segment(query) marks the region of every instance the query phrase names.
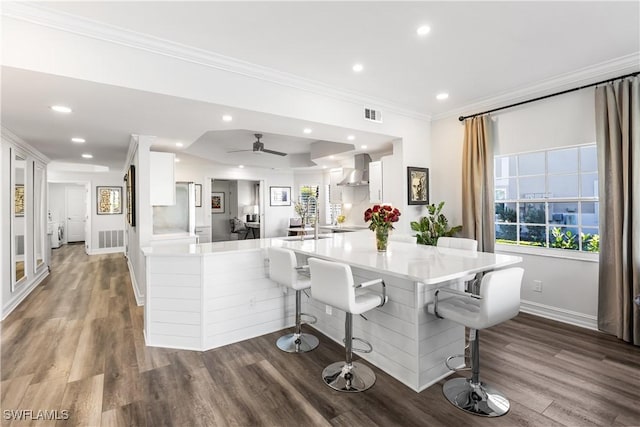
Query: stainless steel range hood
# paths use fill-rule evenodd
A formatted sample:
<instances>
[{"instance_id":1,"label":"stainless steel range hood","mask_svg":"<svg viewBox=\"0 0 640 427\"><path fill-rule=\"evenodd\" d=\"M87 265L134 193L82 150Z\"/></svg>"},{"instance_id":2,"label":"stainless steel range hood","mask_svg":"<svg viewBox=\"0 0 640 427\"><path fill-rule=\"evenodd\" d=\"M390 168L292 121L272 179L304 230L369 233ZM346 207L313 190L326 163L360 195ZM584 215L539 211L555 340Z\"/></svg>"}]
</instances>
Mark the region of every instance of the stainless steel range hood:
<instances>
[{"instance_id":1,"label":"stainless steel range hood","mask_svg":"<svg viewBox=\"0 0 640 427\"><path fill-rule=\"evenodd\" d=\"M341 181L336 185L343 186L364 186L369 184L369 164L371 161L371 157L367 154L358 154L354 156L354 169L345 169L345 175Z\"/></svg>"}]
</instances>

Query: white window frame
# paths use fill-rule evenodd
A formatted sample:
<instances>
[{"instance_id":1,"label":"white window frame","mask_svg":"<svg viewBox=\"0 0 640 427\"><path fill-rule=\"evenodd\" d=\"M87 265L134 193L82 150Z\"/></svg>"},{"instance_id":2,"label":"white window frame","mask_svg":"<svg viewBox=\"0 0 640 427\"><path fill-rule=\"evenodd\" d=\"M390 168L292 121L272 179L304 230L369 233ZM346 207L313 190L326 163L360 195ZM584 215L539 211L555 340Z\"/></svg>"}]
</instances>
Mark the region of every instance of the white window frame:
<instances>
[{"instance_id":1,"label":"white window frame","mask_svg":"<svg viewBox=\"0 0 640 427\"><path fill-rule=\"evenodd\" d=\"M512 225L516 227L516 243L499 243L496 238L496 250L500 252L513 252L563 258L569 258L592 261L598 261L599 254L595 252L590 252L582 249L582 243L581 235L584 229L594 228L588 226L584 227L582 223L582 202L588 202L599 203L599 197L585 197L581 196L573 197L549 198L546 193L541 193L540 197L526 198L520 197L520 178L544 176L546 192L549 188L549 177L558 176L578 176L578 194L582 194L582 175L596 173L598 171L582 171L581 165L582 159L580 148L595 146L595 142L591 143L514 153L494 156L494 161L503 158L515 157L515 176L510 170L508 176L497 176L494 171L494 187L497 179L515 179L516 185L516 198L494 200L494 208L496 203L515 204L516 221L511 223L498 221L494 218L495 225ZM578 250L555 248L549 247L550 241L549 234L554 225L549 223L549 203L577 203L578 209L576 213L578 220L574 228L578 229ZM549 173L548 156L549 152L564 150L578 148L578 158L577 171L573 173ZM519 156L535 153L545 153L545 161L544 174L519 175ZM545 246L520 245L520 229L521 225L541 226L545 227ZM525 223L520 220L520 206L524 203L544 203L545 217L545 223ZM500 190L496 187L496 193Z\"/></svg>"}]
</instances>

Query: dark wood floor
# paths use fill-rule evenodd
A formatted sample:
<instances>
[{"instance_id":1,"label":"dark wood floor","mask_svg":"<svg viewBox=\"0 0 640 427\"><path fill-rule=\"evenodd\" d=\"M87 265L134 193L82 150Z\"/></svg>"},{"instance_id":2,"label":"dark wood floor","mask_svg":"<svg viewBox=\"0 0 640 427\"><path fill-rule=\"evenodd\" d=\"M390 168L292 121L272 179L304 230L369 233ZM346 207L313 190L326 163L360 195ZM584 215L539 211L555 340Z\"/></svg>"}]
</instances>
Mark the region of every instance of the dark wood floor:
<instances>
[{"instance_id":1,"label":"dark wood floor","mask_svg":"<svg viewBox=\"0 0 640 427\"><path fill-rule=\"evenodd\" d=\"M334 392L319 380L322 367L343 357L343 349L321 335L319 348L304 355L284 354L273 345L280 332L206 352L181 351L145 347L142 332L143 310L135 305L125 261L122 255L85 256L81 245L55 249L52 274L2 324L1 409L68 410L71 418L58 425L207 426L308 426L323 425L346 426L516 426L520 425L543 426L640 425L640 350L608 336L524 314L482 333L482 377L507 393L513 409L500 419L486 419L467 415L443 400L441 382L418 394L377 369L378 381L368 392L353 395ZM32 425L43 426L54 423L38 421Z\"/></svg>"}]
</instances>

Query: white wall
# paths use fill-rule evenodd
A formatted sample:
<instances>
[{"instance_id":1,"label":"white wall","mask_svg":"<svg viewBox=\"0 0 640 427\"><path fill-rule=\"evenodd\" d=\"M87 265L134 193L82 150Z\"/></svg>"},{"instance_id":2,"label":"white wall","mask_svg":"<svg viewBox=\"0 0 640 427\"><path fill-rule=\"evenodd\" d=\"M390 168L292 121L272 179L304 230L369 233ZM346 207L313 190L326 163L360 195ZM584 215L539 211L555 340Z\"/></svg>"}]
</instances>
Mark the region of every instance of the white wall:
<instances>
[{"instance_id":1,"label":"white wall","mask_svg":"<svg viewBox=\"0 0 640 427\"><path fill-rule=\"evenodd\" d=\"M592 89L586 89L536 102L494 114L494 134L496 138L495 154L511 154L526 151L532 151L595 142L594 95ZM517 253L524 258L525 273L522 290L523 309L594 328L597 311L598 262ZM432 144L431 189L433 201L446 201L444 211L452 225L461 223L462 213L461 199L462 177L462 146L464 135L464 127L454 116L432 122ZM534 280L542 280L544 290L540 293L532 291ZM499 244L498 252L510 250Z\"/></svg>"},{"instance_id":2,"label":"white wall","mask_svg":"<svg viewBox=\"0 0 640 427\"><path fill-rule=\"evenodd\" d=\"M90 231L90 240L85 243L87 254L92 254L112 252L120 252L124 251L124 247L101 249L98 247L100 231L117 230L125 230L125 219L124 208L122 214L110 215L97 215L96 186L115 186L122 187L122 196L124 201L125 190L123 180L124 172L71 172L49 171L48 176L49 186L57 193L53 193L58 195L57 191L62 188L61 201L53 201L50 197L49 207L59 209L61 204L63 210L65 207L64 185L55 186L51 183L89 183L90 203L89 207L91 228ZM64 222L64 216L60 216L60 212L57 212L58 220Z\"/></svg>"}]
</instances>

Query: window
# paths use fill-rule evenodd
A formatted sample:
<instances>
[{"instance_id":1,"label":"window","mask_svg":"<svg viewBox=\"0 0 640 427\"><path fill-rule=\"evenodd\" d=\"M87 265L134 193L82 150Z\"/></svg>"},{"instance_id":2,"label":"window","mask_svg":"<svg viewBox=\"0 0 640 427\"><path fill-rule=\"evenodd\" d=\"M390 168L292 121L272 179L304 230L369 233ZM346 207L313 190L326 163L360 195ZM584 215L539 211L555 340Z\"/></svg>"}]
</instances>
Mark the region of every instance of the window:
<instances>
[{"instance_id":1,"label":"window","mask_svg":"<svg viewBox=\"0 0 640 427\"><path fill-rule=\"evenodd\" d=\"M312 225L315 221L319 195L319 185L301 185L299 191L298 201L302 205L306 212L305 222ZM316 200L309 200L312 196Z\"/></svg>"},{"instance_id":2,"label":"window","mask_svg":"<svg viewBox=\"0 0 640 427\"><path fill-rule=\"evenodd\" d=\"M495 182L495 201L496 243L509 244L591 252L599 252L598 183L596 148L595 143L581 146L494 157Z\"/></svg>"},{"instance_id":3,"label":"window","mask_svg":"<svg viewBox=\"0 0 640 427\"><path fill-rule=\"evenodd\" d=\"M342 215L342 204L337 204L329 203L326 212L325 219L327 224L336 224L338 216ZM326 189L327 199L329 202L331 199L331 185L326 185Z\"/></svg>"}]
</instances>

